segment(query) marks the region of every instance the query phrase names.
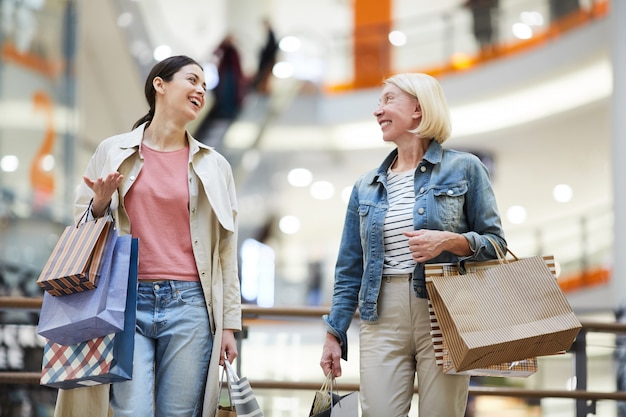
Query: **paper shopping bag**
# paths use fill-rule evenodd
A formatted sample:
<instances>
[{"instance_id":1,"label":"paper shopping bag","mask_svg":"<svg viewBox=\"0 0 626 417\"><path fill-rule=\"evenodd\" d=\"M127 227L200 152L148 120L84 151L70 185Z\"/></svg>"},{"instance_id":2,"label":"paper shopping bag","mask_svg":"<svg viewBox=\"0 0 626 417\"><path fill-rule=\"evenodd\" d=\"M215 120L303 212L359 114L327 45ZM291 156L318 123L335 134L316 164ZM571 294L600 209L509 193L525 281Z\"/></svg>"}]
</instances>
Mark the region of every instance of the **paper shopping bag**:
<instances>
[{"instance_id":1,"label":"paper shopping bag","mask_svg":"<svg viewBox=\"0 0 626 417\"><path fill-rule=\"evenodd\" d=\"M221 406L219 406L217 412L216 417L237 417L237 413L234 406L225 407Z\"/></svg>"},{"instance_id":2,"label":"paper shopping bag","mask_svg":"<svg viewBox=\"0 0 626 417\"><path fill-rule=\"evenodd\" d=\"M231 398L231 406L234 406L237 416L256 417L263 417L264 415L256 399L249 383L246 377L240 378L228 360L225 360L225 366L228 382L229 391ZM232 411L232 409L228 409L225 411Z\"/></svg>"},{"instance_id":3,"label":"paper shopping bag","mask_svg":"<svg viewBox=\"0 0 626 417\"><path fill-rule=\"evenodd\" d=\"M49 340L62 345L69 345L118 332L124 329L124 316L127 294L129 269L131 254L131 235L117 236L116 230L112 230L110 236L115 239L115 245L111 247L112 256L107 256L106 272L100 279L100 284L96 289L59 297L54 297L45 292L38 325L38 333Z\"/></svg>"},{"instance_id":4,"label":"paper shopping bag","mask_svg":"<svg viewBox=\"0 0 626 417\"><path fill-rule=\"evenodd\" d=\"M517 361L512 361L500 364L494 365L462 371L456 371L447 347L444 340L443 348L442 365L442 371L446 374L458 374L474 376L499 377L505 377L514 378L512 377L526 378L537 372L538 368L538 363L536 357L529 358Z\"/></svg>"},{"instance_id":5,"label":"paper shopping bag","mask_svg":"<svg viewBox=\"0 0 626 417\"><path fill-rule=\"evenodd\" d=\"M132 379L137 294L137 267L138 239L133 238L131 242L131 258L128 276L128 287L125 312L125 322L123 331L76 344L65 346L50 342L45 343L42 367L41 385L58 388L67 389L104 384Z\"/></svg>"},{"instance_id":6,"label":"paper shopping bag","mask_svg":"<svg viewBox=\"0 0 626 417\"><path fill-rule=\"evenodd\" d=\"M456 371L442 333L431 303L428 299L431 330L430 331L437 365L441 367L443 373L448 374L460 374L474 376L513 377L527 377L537 372L538 364L536 357L530 358L520 361L516 361L463 371Z\"/></svg>"},{"instance_id":7,"label":"paper shopping bag","mask_svg":"<svg viewBox=\"0 0 626 417\"><path fill-rule=\"evenodd\" d=\"M331 410L330 417L358 417L358 392L355 391L341 396L339 399L334 400Z\"/></svg>"},{"instance_id":8,"label":"paper shopping bag","mask_svg":"<svg viewBox=\"0 0 626 417\"><path fill-rule=\"evenodd\" d=\"M444 264L426 265L426 282L428 293L456 370L463 371L561 352L570 348L582 326L571 309L545 259L539 256L512 260L499 259L494 266L473 268L471 263L465 263L467 273L459 273L458 265Z\"/></svg>"},{"instance_id":9,"label":"paper shopping bag","mask_svg":"<svg viewBox=\"0 0 626 417\"><path fill-rule=\"evenodd\" d=\"M315 392L315 393L309 416L319 415L322 412L330 409L333 402L333 390L332 386L334 379L330 371L325 378L319 390ZM338 400L339 396L337 393L335 400Z\"/></svg>"},{"instance_id":10,"label":"paper shopping bag","mask_svg":"<svg viewBox=\"0 0 626 417\"><path fill-rule=\"evenodd\" d=\"M309 416L310 417L358 417L358 392L351 392L341 396L336 390L336 385L334 385L334 379L330 372L326 377L320 389L315 393Z\"/></svg>"},{"instance_id":11,"label":"paper shopping bag","mask_svg":"<svg viewBox=\"0 0 626 417\"><path fill-rule=\"evenodd\" d=\"M218 406L217 410L216 417L237 417L237 411L232 399L232 393L231 388L228 382L228 376L226 366L224 366L221 379L219 384L218 397ZM226 390L223 388L226 387Z\"/></svg>"},{"instance_id":12,"label":"paper shopping bag","mask_svg":"<svg viewBox=\"0 0 626 417\"><path fill-rule=\"evenodd\" d=\"M107 244L114 244L114 240L109 239L109 234L113 228L113 220L110 214L90 221L83 222L82 220L87 214L86 210L78 224L66 227L42 270L36 284L54 296L72 294L96 288L101 274L104 261L103 255ZM87 210L91 209L90 205Z\"/></svg>"}]
</instances>

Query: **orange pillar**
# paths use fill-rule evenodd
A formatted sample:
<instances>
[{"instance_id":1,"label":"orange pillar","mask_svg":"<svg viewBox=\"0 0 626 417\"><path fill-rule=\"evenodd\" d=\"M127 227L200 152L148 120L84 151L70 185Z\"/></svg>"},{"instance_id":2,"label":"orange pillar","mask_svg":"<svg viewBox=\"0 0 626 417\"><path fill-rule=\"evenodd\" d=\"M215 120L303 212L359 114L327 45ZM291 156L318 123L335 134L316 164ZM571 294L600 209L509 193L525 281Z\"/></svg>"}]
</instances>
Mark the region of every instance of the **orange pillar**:
<instances>
[{"instance_id":1,"label":"orange pillar","mask_svg":"<svg viewBox=\"0 0 626 417\"><path fill-rule=\"evenodd\" d=\"M390 74L390 45L388 39L388 35L391 29L391 0L355 0L354 5L354 77L355 87L370 87L380 85L382 79Z\"/></svg>"}]
</instances>

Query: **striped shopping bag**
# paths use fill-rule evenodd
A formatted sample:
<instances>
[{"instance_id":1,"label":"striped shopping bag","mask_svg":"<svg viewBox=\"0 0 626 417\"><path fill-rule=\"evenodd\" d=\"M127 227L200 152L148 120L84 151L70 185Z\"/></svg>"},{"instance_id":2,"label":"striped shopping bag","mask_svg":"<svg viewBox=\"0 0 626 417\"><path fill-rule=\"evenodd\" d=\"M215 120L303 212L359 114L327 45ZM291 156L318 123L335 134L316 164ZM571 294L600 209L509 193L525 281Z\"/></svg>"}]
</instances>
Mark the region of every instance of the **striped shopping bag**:
<instances>
[{"instance_id":1,"label":"striped shopping bag","mask_svg":"<svg viewBox=\"0 0 626 417\"><path fill-rule=\"evenodd\" d=\"M96 288L98 279L102 272L101 269L104 264L103 254L111 252L105 250L105 246L115 244L115 239L109 239L109 231L114 228L113 219L110 213L103 217L88 221L83 221L87 213L87 210L76 225L67 226L61 236L43 268L37 281L38 285L52 295L57 296L76 293Z\"/></svg>"},{"instance_id":2,"label":"striped shopping bag","mask_svg":"<svg viewBox=\"0 0 626 417\"><path fill-rule=\"evenodd\" d=\"M437 365L441 366L444 373L449 374L461 374L475 376L516 377L527 377L537 372L538 368L537 358L533 357L522 360L509 362L462 371L457 371L454 367L450 353L443 337L442 331L436 316L430 297L428 303L430 322L430 332ZM427 279L436 276L441 276L445 274L458 274L458 264L445 263L447 264L427 264L425 267L425 274ZM493 267L501 264L500 260L492 260L481 262L469 262L464 265L467 272L474 272L478 270ZM543 258L547 266L554 275L556 275L556 267L553 255L546 255Z\"/></svg>"},{"instance_id":3,"label":"striped shopping bag","mask_svg":"<svg viewBox=\"0 0 626 417\"><path fill-rule=\"evenodd\" d=\"M225 360L225 366L229 390L231 401L231 405L235 408L237 416L254 417L263 417L264 415L254 395L249 382L246 377L240 378L228 360Z\"/></svg>"}]
</instances>

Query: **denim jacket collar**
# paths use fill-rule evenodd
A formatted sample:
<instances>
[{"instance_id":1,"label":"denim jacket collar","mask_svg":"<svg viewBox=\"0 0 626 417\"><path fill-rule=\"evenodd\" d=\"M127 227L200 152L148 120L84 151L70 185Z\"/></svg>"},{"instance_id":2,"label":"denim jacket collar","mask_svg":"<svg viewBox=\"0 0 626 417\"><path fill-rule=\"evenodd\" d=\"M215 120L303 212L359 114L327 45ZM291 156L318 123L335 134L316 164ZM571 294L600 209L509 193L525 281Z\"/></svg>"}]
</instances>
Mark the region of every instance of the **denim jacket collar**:
<instances>
[{"instance_id":1,"label":"denim jacket collar","mask_svg":"<svg viewBox=\"0 0 626 417\"><path fill-rule=\"evenodd\" d=\"M434 165L439 163L442 161L443 153L443 148L441 144L435 140L431 140L428 149L424 155L423 159ZM398 155L398 150L396 147L383 161L369 183L371 185L378 181L381 176L386 178L386 174Z\"/></svg>"}]
</instances>

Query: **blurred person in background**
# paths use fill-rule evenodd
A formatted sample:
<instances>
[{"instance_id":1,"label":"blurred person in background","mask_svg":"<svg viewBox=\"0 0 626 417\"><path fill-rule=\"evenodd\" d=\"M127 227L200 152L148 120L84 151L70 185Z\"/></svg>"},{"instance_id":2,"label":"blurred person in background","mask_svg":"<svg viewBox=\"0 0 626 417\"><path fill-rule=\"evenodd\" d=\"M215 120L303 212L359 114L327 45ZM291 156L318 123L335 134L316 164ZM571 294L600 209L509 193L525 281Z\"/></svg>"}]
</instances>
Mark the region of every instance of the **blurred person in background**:
<instances>
[{"instance_id":1,"label":"blurred person in background","mask_svg":"<svg viewBox=\"0 0 626 417\"><path fill-rule=\"evenodd\" d=\"M495 53L494 20L494 14L498 7L498 0L467 0L463 5L469 9L472 15L472 25L474 36L479 47L481 57L486 58L490 57Z\"/></svg>"},{"instance_id":2,"label":"blurred person in background","mask_svg":"<svg viewBox=\"0 0 626 417\"><path fill-rule=\"evenodd\" d=\"M198 140L211 146L217 147L221 144L225 130L237 117L242 107L246 94L248 81L243 73L239 51L234 41L234 37L230 34L225 37L212 54L212 58L216 63L218 81L213 91L213 101L211 109L204 117L194 133Z\"/></svg>"},{"instance_id":3,"label":"blurred person in background","mask_svg":"<svg viewBox=\"0 0 626 417\"><path fill-rule=\"evenodd\" d=\"M550 18L552 22L557 21L577 11L580 9L580 4L579 0L550 0Z\"/></svg>"},{"instance_id":4,"label":"blurred person in background","mask_svg":"<svg viewBox=\"0 0 626 417\"><path fill-rule=\"evenodd\" d=\"M218 62L217 68L219 79L218 83L214 90L214 104L210 112L208 117L212 119L233 119L238 115L245 97L247 81L243 73L239 51L234 42L233 35L227 35L213 53Z\"/></svg>"},{"instance_id":5,"label":"blurred person in background","mask_svg":"<svg viewBox=\"0 0 626 417\"><path fill-rule=\"evenodd\" d=\"M272 73L272 70L276 62L276 58L279 48L275 34L270 22L268 19L264 19L263 24L266 34L266 39L263 48L260 50L259 55L257 71L251 85L252 89L260 93L265 94L269 93L269 80Z\"/></svg>"}]
</instances>

